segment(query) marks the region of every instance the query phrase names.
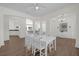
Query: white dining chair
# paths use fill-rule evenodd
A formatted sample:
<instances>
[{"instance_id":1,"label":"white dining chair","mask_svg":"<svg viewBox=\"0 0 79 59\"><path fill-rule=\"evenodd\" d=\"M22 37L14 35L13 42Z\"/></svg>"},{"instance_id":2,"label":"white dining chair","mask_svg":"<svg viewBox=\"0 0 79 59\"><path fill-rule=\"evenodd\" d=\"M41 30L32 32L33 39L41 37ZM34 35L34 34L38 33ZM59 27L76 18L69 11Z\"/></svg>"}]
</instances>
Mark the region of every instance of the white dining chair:
<instances>
[{"instance_id":1,"label":"white dining chair","mask_svg":"<svg viewBox=\"0 0 79 59\"><path fill-rule=\"evenodd\" d=\"M40 39L40 56L46 56L47 54L47 48L46 41L41 41Z\"/></svg>"},{"instance_id":2,"label":"white dining chair","mask_svg":"<svg viewBox=\"0 0 79 59\"><path fill-rule=\"evenodd\" d=\"M41 40L37 39L34 38L32 42L32 48L34 57L36 54L34 54L38 51L40 51L40 41Z\"/></svg>"}]
</instances>

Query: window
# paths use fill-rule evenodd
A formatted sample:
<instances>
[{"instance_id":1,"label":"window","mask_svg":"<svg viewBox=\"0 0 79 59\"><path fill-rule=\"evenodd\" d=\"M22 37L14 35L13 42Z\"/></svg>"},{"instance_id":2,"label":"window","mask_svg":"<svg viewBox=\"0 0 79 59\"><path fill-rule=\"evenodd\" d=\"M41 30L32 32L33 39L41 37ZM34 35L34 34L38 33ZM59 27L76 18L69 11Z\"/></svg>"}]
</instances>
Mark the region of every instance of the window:
<instances>
[{"instance_id":1,"label":"window","mask_svg":"<svg viewBox=\"0 0 79 59\"><path fill-rule=\"evenodd\" d=\"M36 34L40 34L40 21L35 21L35 25L34 29L35 27L35 32Z\"/></svg>"},{"instance_id":2,"label":"window","mask_svg":"<svg viewBox=\"0 0 79 59\"><path fill-rule=\"evenodd\" d=\"M45 34L46 32L46 22L42 22L42 33Z\"/></svg>"},{"instance_id":3,"label":"window","mask_svg":"<svg viewBox=\"0 0 79 59\"><path fill-rule=\"evenodd\" d=\"M27 32L32 33L33 31L33 21L29 19L26 19L26 28Z\"/></svg>"}]
</instances>

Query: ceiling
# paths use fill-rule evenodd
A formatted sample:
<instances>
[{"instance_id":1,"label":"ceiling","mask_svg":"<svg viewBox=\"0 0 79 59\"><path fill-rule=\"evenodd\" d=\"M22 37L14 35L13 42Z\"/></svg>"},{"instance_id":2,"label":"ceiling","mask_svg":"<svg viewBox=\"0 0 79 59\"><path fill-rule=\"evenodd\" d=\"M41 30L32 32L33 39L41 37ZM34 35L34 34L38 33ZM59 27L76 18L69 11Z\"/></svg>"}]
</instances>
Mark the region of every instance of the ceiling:
<instances>
[{"instance_id":1,"label":"ceiling","mask_svg":"<svg viewBox=\"0 0 79 59\"><path fill-rule=\"evenodd\" d=\"M51 13L52 11L52 13L60 9L69 5L71 4L65 3L37 3L39 4L33 3L0 3L0 6L6 7L12 9L25 13L29 15L39 17L44 16ZM39 8L37 11L35 8L37 5Z\"/></svg>"}]
</instances>

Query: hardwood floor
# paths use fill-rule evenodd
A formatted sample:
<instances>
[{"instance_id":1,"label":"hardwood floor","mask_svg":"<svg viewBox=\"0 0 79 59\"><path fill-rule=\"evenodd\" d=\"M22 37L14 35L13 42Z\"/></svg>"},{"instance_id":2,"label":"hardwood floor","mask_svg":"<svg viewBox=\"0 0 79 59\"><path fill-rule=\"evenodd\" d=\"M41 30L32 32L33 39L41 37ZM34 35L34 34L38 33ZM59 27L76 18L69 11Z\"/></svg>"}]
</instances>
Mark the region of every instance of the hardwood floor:
<instances>
[{"instance_id":1,"label":"hardwood floor","mask_svg":"<svg viewBox=\"0 0 79 59\"><path fill-rule=\"evenodd\" d=\"M5 41L5 46L3 46L0 48L0 56L32 56L32 50L31 49L29 50L23 46L25 45L25 39L21 39L21 38L19 38L18 36L10 36L10 40L9 41ZM56 53L60 54L60 52L62 52L62 51L59 51L59 53L57 51L55 51L52 49L51 52L50 51L48 51L48 56L56 56L57 55ZM72 54L75 54L76 56L79 56L79 49L78 48L75 48L76 52ZM67 50L66 51L64 50L64 53L66 53ZM72 52L72 50L70 50ZM69 54L71 56L70 53ZM75 54L76 53L76 54Z\"/></svg>"},{"instance_id":2,"label":"hardwood floor","mask_svg":"<svg viewBox=\"0 0 79 59\"><path fill-rule=\"evenodd\" d=\"M76 40L71 38L57 38L56 41L56 55L59 56L76 56L77 55L75 46L76 42Z\"/></svg>"},{"instance_id":3,"label":"hardwood floor","mask_svg":"<svg viewBox=\"0 0 79 59\"><path fill-rule=\"evenodd\" d=\"M76 48L76 51L78 57L79 55L79 48Z\"/></svg>"},{"instance_id":4,"label":"hardwood floor","mask_svg":"<svg viewBox=\"0 0 79 59\"><path fill-rule=\"evenodd\" d=\"M21 39L17 36L10 36L10 40L5 42L5 46L1 47L0 50L0 55L5 56L16 56L23 55L21 56L25 55L25 51L24 46L25 42L24 39Z\"/></svg>"},{"instance_id":5,"label":"hardwood floor","mask_svg":"<svg viewBox=\"0 0 79 59\"><path fill-rule=\"evenodd\" d=\"M24 47L25 43L25 39L22 39L17 36L10 36L10 40L6 41L5 42L5 46L2 46L0 49L0 56L31 56L32 54L32 50L30 49L29 51L28 49ZM49 52L48 55L52 55L52 51L51 54Z\"/></svg>"}]
</instances>

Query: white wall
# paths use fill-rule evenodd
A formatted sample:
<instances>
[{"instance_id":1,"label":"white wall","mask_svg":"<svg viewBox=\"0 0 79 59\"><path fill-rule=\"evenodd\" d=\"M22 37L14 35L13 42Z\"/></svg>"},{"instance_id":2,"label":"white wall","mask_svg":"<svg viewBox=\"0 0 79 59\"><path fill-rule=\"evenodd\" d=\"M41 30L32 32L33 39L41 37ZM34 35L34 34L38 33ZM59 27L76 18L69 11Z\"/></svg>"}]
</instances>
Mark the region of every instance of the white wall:
<instances>
[{"instance_id":1,"label":"white wall","mask_svg":"<svg viewBox=\"0 0 79 59\"><path fill-rule=\"evenodd\" d=\"M42 18L47 20L47 28L46 29L48 34L49 34L53 36L58 36L71 38L74 37L72 38L76 38L76 20L77 8L79 7L75 6L68 6L64 8L59 10L44 17ZM58 20L64 18L65 20L63 21L68 23L68 31L69 32L65 32L61 33L58 28L57 30L58 25L59 27L59 23L62 23ZM71 27L70 29L69 27L70 25ZM61 17L61 15L62 15L62 16Z\"/></svg>"},{"instance_id":2,"label":"white wall","mask_svg":"<svg viewBox=\"0 0 79 59\"><path fill-rule=\"evenodd\" d=\"M9 36L7 35L9 35L8 30L8 23L7 25L8 21L7 23L8 19L6 15L18 16L16 17L20 16L18 17L25 17L23 18L29 17L30 17L30 16L24 13L19 12L14 10L8 9L9 8L0 7L0 42L1 44L0 45L4 45L4 41L7 40L8 40ZM6 39L5 40L5 38L6 38Z\"/></svg>"},{"instance_id":3,"label":"white wall","mask_svg":"<svg viewBox=\"0 0 79 59\"><path fill-rule=\"evenodd\" d=\"M76 47L79 48L79 7L77 12L76 19L77 17L76 26L77 27L76 32L77 39L76 42Z\"/></svg>"},{"instance_id":4,"label":"white wall","mask_svg":"<svg viewBox=\"0 0 79 59\"><path fill-rule=\"evenodd\" d=\"M3 25L4 29L3 27L4 31L4 35L3 33L4 37L4 41L9 40L9 21L7 16L3 16L3 18L4 22L3 20L4 27Z\"/></svg>"},{"instance_id":5,"label":"white wall","mask_svg":"<svg viewBox=\"0 0 79 59\"><path fill-rule=\"evenodd\" d=\"M75 32L76 27L75 29L76 25L75 22L76 24L76 15L72 13L70 14L66 14L65 12L66 16L63 16L63 18L62 17L58 18L60 17L54 17L56 18L52 19L50 25L51 23L51 27L49 28L51 28L51 32L50 33L54 36L66 37L71 38L75 38L76 35ZM68 26L68 30L67 32L60 32L59 29L59 25L60 23L67 23ZM64 18L64 19L63 22L60 21L63 19ZM71 25L71 28L69 28L70 27ZM61 15L61 14L60 13L60 15Z\"/></svg>"},{"instance_id":6,"label":"white wall","mask_svg":"<svg viewBox=\"0 0 79 59\"><path fill-rule=\"evenodd\" d=\"M26 18L14 16L9 16L8 20L9 19L10 26L9 24L10 28L10 30L20 30L18 31L9 31L9 35L17 35L22 38L26 37L25 36L25 32L26 34L25 30L26 20ZM18 29L16 29L17 24L19 26L21 27ZM13 26L12 27L12 25L13 25Z\"/></svg>"},{"instance_id":7,"label":"white wall","mask_svg":"<svg viewBox=\"0 0 79 59\"><path fill-rule=\"evenodd\" d=\"M17 23L20 25L20 32L19 30L20 33L19 34L20 38L25 38L26 34L26 19L24 18L18 19L21 20Z\"/></svg>"},{"instance_id":8,"label":"white wall","mask_svg":"<svg viewBox=\"0 0 79 59\"><path fill-rule=\"evenodd\" d=\"M4 27L3 21L3 17L1 12L0 14L0 48L3 44L4 46L4 32L3 25Z\"/></svg>"}]
</instances>

